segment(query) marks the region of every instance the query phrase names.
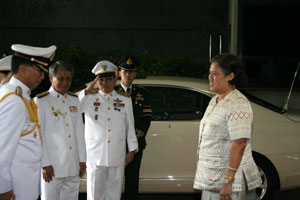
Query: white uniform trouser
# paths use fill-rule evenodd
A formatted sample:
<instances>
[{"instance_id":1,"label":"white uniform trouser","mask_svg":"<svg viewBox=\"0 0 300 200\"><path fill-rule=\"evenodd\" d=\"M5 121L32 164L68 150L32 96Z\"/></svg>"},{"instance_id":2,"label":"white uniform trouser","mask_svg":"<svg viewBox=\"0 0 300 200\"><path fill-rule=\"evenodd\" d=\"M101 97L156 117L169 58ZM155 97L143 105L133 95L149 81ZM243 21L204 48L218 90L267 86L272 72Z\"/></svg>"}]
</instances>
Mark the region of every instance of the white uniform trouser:
<instances>
[{"instance_id":1,"label":"white uniform trouser","mask_svg":"<svg viewBox=\"0 0 300 200\"><path fill-rule=\"evenodd\" d=\"M87 200L120 200L121 198L122 186L122 180L124 173L124 167L116 167L94 166L89 166L88 164L87 169Z\"/></svg>"},{"instance_id":2,"label":"white uniform trouser","mask_svg":"<svg viewBox=\"0 0 300 200\"><path fill-rule=\"evenodd\" d=\"M58 178L52 177L52 181L48 183L43 180L41 182L41 199L44 200L78 200L79 189L80 181L80 177L78 176L72 176L70 177L62 177Z\"/></svg>"}]
</instances>

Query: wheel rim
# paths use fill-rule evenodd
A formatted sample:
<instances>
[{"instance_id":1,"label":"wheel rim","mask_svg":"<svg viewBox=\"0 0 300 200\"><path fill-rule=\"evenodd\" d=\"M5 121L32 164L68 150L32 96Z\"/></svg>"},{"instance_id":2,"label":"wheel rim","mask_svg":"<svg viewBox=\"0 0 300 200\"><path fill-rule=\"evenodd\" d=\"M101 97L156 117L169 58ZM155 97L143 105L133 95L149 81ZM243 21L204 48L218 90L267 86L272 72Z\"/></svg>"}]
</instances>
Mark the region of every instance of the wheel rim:
<instances>
[{"instance_id":1,"label":"wheel rim","mask_svg":"<svg viewBox=\"0 0 300 200\"><path fill-rule=\"evenodd\" d=\"M263 170L258 166L257 166L259 171L262 182L260 186L260 188L259 186L256 190L257 195L261 198L259 199L264 199L262 198L266 195L268 184L268 182L267 177Z\"/></svg>"}]
</instances>

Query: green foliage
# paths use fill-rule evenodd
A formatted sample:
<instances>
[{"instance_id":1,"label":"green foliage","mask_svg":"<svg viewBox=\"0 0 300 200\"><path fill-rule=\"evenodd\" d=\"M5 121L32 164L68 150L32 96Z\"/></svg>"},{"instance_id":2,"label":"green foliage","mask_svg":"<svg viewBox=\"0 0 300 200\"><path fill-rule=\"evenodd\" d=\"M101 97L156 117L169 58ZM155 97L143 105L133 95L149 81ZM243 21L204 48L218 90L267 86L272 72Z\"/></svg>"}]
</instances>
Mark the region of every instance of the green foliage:
<instances>
[{"instance_id":1,"label":"green foliage","mask_svg":"<svg viewBox=\"0 0 300 200\"><path fill-rule=\"evenodd\" d=\"M140 60L140 65L138 71L138 76L156 75L175 76L190 77L203 78L207 78L208 72L208 63L204 62L196 61L187 56L187 57L154 56L149 54L149 53L146 49L142 49L141 55L136 57ZM73 66L75 73L70 90L75 92L79 90L84 88L86 83L94 79L94 76L91 72L96 63L102 60L108 60L114 62L121 57L125 55L134 55L128 50L115 50L107 52L101 52L96 55L90 55L78 47L76 46L69 46L71 47L61 48L57 50L55 60L61 60L65 61L69 63ZM47 76L45 79L39 87L39 88L34 91L33 94L34 95L44 91L48 90L51 84Z\"/></svg>"}]
</instances>

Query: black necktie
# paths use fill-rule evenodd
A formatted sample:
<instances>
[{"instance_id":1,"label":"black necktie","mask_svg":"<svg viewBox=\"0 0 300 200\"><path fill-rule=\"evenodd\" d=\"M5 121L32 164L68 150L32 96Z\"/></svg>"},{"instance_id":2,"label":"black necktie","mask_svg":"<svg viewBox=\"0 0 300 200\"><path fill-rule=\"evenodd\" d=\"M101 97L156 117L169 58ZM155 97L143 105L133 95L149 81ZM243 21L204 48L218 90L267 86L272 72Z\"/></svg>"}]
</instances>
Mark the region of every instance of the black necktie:
<instances>
[{"instance_id":1,"label":"black necktie","mask_svg":"<svg viewBox=\"0 0 300 200\"><path fill-rule=\"evenodd\" d=\"M126 91L129 95L130 93L130 88L127 88Z\"/></svg>"}]
</instances>

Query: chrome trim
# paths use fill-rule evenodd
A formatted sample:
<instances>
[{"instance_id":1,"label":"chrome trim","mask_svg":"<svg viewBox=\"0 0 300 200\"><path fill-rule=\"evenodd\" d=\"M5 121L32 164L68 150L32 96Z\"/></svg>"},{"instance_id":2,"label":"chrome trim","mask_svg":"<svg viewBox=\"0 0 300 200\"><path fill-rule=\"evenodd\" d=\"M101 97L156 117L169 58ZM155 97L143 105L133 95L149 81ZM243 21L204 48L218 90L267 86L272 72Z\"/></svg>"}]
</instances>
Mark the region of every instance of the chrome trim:
<instances>
[{"instance_id":1,"label":"chrome trim","mask_svg":"<svg viewBox=\"0 0 300 200\"><path fill-rule=\"evenodd\" d=\"M153 180L158 181L171 181L169 180L176 181L184 181L189 180L194 181L194 178L141 178L138 180L142 181L140 180L147 181L155 181Z\"/></svg>"},{"instance_id":2,"label":"chrome trim","mask_svg":"<svg viewBox=\"0 0 300 200\"><path fill-rule=\"evenodd\" d=\"M204 90L197 89L183 86L170 85L164 84L165 85L159 84L136 84L139 85L146 87L148 86L157 87L171 88L184 89L189 90L197 92L199 92L204 95L206 95L206 96L211 98L214 94L215 93L210 93Z\"/></svg>"}]
</instances>

